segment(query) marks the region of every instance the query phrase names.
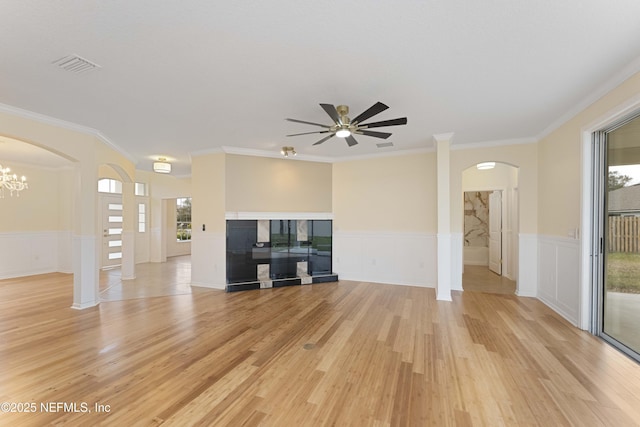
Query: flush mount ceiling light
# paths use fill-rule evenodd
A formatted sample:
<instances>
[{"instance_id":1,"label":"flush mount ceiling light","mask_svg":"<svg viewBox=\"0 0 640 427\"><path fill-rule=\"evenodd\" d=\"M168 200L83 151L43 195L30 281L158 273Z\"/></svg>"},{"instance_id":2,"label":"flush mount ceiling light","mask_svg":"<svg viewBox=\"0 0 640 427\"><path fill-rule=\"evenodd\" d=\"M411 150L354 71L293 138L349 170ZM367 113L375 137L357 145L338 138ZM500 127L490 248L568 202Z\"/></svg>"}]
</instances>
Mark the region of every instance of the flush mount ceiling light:
<instances>
[{"instance_id":1,"label":"flush mount ceiling light","mask_svg":"<svg viewBox=\"0 0 640 427\"><path fill-rule=\"evenodd\" d=\"M290 154L294 156L298 155L297 154L294 148L295 147L287 146L283 146L281 150L281 154L286 157L289 157Z\"/></svg>"},{"instance_id":2,"label":"flush mount ceiling light","mask_svg":"<svg viewBox=\"0 0 640 427\"><path fill-rule=\"evenodd\" d=\"M478 170L486 170L493 169L495 166L495 162L481 162L483 163L478 163L476 166Z\"/></svg>"},{"instance_id":3,"label":"flush mount ceiling light","mask_svg":"<svg viewBox=\"0 0 640 427\"><path fill-rule=\"evenodd\" d=\"M171 172L171 164L166 161L166 158L159 158L158 161L157 161L153 163L153 168L154 172L167 174Z\"/></svg>"}]
</instances>

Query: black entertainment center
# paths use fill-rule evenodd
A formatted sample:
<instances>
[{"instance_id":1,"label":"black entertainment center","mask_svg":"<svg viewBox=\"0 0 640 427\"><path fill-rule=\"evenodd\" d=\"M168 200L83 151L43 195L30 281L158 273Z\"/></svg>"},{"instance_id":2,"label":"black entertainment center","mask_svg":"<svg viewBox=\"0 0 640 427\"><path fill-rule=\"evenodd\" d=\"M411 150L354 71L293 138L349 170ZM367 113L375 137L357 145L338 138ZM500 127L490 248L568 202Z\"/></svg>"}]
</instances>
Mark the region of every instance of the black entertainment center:
<instances>
[{"instance_id":1,"label":"black entertainment center","mask_svg":"<svg viewBox=\"0 0 640 427\"><path fill-rule=\"evenodd\" d=\"M227 282L226 288L227 292L296 285L338 281L338 276L332 272L332 220L298 219L273 219L271 220L227 220L226 260Z\"/></svg>"}]
</instances>

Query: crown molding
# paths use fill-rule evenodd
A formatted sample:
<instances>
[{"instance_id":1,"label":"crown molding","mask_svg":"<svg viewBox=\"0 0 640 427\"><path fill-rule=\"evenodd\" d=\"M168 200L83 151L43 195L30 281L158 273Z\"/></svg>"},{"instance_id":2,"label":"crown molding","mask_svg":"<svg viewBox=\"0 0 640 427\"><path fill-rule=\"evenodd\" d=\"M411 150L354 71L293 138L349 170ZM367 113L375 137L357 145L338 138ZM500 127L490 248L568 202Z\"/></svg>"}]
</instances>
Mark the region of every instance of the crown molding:
<instances>
[{"instance_id":1,"label":"crown molding","mask_svg":"<svg viewBox=\"0 0 640 427\"><path fill-rule=\"evenodd\" d=\"M283 159L294 161L307 161L325 163L336 163L357 160L385 157L391 157L430 152L434 152L434 148L424 148L395 151L391 151L361 155L342 157L339 158L299 154L285 158L279 152L275 152L268 150L262 150L224 146L204 150L200 150L189 153L191 158L202 155L220 153L260 157Z\"/></svg>"},{"instance_id":2,"label":"crown molding","mask_svg":"<svg viewBox=\"0 0 640 427\"><path fill-rule=\"evenodd\" d=\"M194 156L195 157L202 156L202 155L215 154L224 153L224 150L220 147L215 147L213 148L209 148L200 150L192 151L188 153L190 160L192 160Z\"/></svg>"},{"instance_id":3,"label":"crown molding","mask_svg":"<svg viewBox=\"0 0 640 427\"><path fill-rule=\"evenodd\" d=\"M574 106L544 129L536 138L540 140L547 136L577 115L621 84L640 71L640 56L635 59L626 66L617 72L594 90L580 102Z\"/></svg>"},{"instance_id":4,"label":"crown molding","mask_svg":"<svg viewBox=\"0 0 640 427\"><path fill-rule=\"evenodd\" d=\"M103 143L116 151L125 157L135 165L138 163L137 159L125 150L120 147L99 131L93 128L70 122L27 110L5 104L0 103L0 112L6 113L45 124L81 133L95 137Z\"/></svg>"},{"instance_id":5,"label":"crown molding","mask_svg":"<svg viewBox=\"0 0 640 427\"><path fill-rule=\"evenodd\" d=\"M353 156L348 157L344 157L333 159L333 163L338 163L379 158L394 157L410 155L415 154L421 154L431 152L435 152L435 148L424 147L426 148L411 149L391 151L387 152L375 153Z\"/></svg>"},{"instance_id":6,"label":"crown molding","mask_svg":"<svg viewBox=\"0 0 640 427\"><path fill-rule=\"evenodd\" d=\"M294 156L284 157L279 150L276 152L269 150L264 150L250 149L227 146L222 146L222 150L227 154L245 155L250 156L265 157L298 161L308 161L324 163L332 163L336 160L330 157L318 156L301 154L299 153Z\"/></svg>"},{"instance_id":7,"label":"crown molding","mask_svg":"<svg viewBox=\"0 0 640 427\"><path fill-rule=\"evenodd\" d=\"M533 137L527 137L525 138L520 138L500 140L478 142L459 144L451 144L450 149L453 150L461 150L496 147L512 145L529 144L537 143L540 139Z\"/></svg>"}]
</instances>

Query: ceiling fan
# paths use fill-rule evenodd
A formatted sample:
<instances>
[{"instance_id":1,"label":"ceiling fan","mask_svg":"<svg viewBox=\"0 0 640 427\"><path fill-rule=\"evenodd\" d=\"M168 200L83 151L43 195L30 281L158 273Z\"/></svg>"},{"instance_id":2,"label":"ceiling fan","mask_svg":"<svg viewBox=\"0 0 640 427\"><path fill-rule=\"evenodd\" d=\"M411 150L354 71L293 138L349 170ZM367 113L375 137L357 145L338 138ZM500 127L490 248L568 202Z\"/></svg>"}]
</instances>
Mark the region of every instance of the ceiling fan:
<instances>
[{"instance_id":1,"label":"ceiling fan","mask_svg":"<svg viewBox=\"0 0 640 427\"><path fill-rule=\"evenodd\" d=\"M349 107L345 105L339 105L335 107L331 104L319 104L333 121L333 125L328 125L288 118L285 120L293 122L313 125L325 128L325 130L286 135L287 137L311 134L329 134L312 145L318 145L335 136L345 139L348 145L351 146L358 144L353 135L362 135L385 139L392 135L390 133L367 130L373 128L389 126L403 125L407 124L407 117L368 123L361 123L363 122L389 108L389 107L381 102L378 102L353 119L348 118L349 111Z\"/></svg>"}]
</instances>

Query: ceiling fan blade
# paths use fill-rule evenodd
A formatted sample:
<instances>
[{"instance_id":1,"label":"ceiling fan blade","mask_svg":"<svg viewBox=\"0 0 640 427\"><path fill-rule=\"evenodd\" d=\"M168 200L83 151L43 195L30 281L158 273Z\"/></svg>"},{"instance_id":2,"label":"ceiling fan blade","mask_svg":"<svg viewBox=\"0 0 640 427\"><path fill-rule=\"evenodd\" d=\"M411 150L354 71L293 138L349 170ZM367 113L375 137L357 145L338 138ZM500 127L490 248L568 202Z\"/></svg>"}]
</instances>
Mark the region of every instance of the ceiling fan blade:
<instances>
[{"instance_id":1,"label":"ceiling fan blade","mask_svg":"<svg viewBox=\"0 0 640 427\"><path fill-rule=\"evenodd\" d=\"M313 144L313 145L317 145L321 144L329 139L334 136L335 136L335 133L333 133L329 135L320 140Z\"/></svg>"},{"instance_id":2,"label":"ceiling fan blade","mask_svg":"<svg viewBox=\"0 0 640 427\"><path fill-rule=\"evenodd\" d=\"M388 106L378 101L377 103L356 117L356 118L352 119L352 123L358 123L368 119L372 117L389 108Z\"/></svg>"},{"instance_id":3,"label":"ceiling fan blade","mask_svg":"<svg viewBox=\"0 0 640 427\"><path fill-rule=\"evenodd\" d=\"M340 117L334 105L330 104L321 104L319 105L323 108L336 124L342 124Z\"/></svg>"},{"instance_id":4,"label":"ceiling fan blade","mask_svg":"<svg viewBox=\"0 0 640 427\"><path fill-rule=\"evenodd\" d=\"M332 126L317 123L300 120L288 118L284 120L299 123L308 124L322 127L326 128L330 128Z\"/></svg>"},{"instance_id":5,"label":"ceiling fan blade","mask_svg":"<svg viewBox=\"0 0 640 427\"><path fill-rule=\"evenodd\" d=\"M324 130L322 131L308 132L286 135L287 137L303 135L314 134L321 134L330 132L330 130Z\"/></svg>"},{"instance_id":6,"label":"ceiling fan blade","mask_svg":"<svg viewBox=\"0 0 640 427\"><path fill-rule=\"evenodd\" d=\"M405 116L404 118L400 118L382 121L358 125L364 129L387 126L406 125L407 123L407 119Z\"/></svg>"},{"instance_id":7,"label":"ceiling fan blade","mask_svg":"<svg viewBox=\"0 0 640 427\"><path fill-rule=\"evenodd\" d=\"M345 139L349 147L353 146L357 144L359 144L358 143L352 135L347 136Z\"/></svg>"},{"instance_id":8,"label":"ceiling fan blade","mask_svg":"<svg viewBox=\"0 0 640 427\"><path fill-rule=\"evenodd\" d=\"M363 130L357 130L356 133L358 134L362 134L368 136L386 139L392 135L391 133Z\"/></svg>"}]
</instances>

